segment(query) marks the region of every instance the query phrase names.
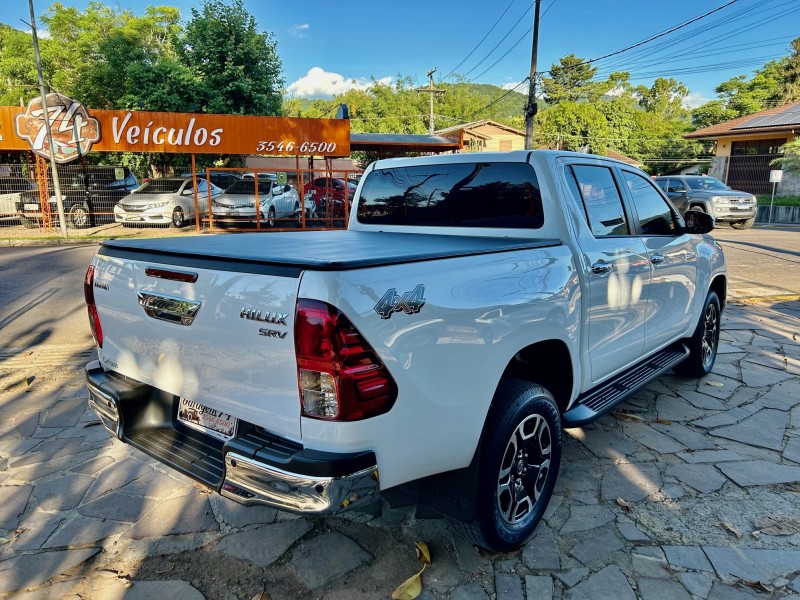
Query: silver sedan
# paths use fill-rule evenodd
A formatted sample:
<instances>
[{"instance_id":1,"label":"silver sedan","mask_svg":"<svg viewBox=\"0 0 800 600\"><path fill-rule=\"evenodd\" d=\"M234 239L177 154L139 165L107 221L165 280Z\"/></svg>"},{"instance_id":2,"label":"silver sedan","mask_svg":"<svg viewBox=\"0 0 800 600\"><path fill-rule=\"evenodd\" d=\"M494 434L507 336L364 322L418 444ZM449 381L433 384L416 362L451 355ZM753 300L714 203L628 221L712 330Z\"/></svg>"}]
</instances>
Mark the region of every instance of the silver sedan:
<instances>
[{"instance_id":1,"label":"silver sedan","mask_svg":"<svg viewBox=\"0 0 800 600\"><path fill-rule=\"evenodd\" d=\"M215 222L222 224L232 224L238 222L255 222L257 213L260 220L270 227L300 224L302 219L300 198L296 190L290 185L277 183L268 179L260 178L257 183L255 178L246 178L235 183L212 201L212 217ZM304 201L307 219L315 218L315 205L313 201Z\"/></svg>"}]
</instances>

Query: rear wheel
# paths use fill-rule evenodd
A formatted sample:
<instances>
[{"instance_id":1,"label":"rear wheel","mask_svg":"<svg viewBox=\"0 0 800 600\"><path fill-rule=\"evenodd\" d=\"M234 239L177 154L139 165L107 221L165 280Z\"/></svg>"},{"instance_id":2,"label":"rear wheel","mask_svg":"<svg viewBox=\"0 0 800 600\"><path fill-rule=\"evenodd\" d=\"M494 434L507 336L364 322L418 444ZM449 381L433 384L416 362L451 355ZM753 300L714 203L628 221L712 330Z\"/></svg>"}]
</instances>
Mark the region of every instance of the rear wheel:
<instances>
[{"instance_id":1,"label":"rear wheel","mask_svg":"<svg viewBox=\"0 0 800 600\"><path fill-rule=\"evenodd\" d=\"M715 361L719 341L721 314L721 305L717 295L713 290L708 293L700 320L694 333L686 342L690 352L689 357L674 368L675 373L689 377L702 377L711 372Z\"/></svg>"},{"instance_id":2,"label":"rear wheel","mask_svg":"<svg viewBox=\"0 0 800 600\"><path fill-rule=\"evenodd\" d=\"M744 230L748 229L752 227L755 221L755 217L741 221L731 223L731 227L738 230Z\"/></svg>"},{"instance_id":3,"label":"rear wheel","mask_svg":"<svg viewBox=\"0 0 800 600\"><path fill-rule=\"evenodd\" d=\"M276 213L274 207L270 207L268 212L267 219L267 223L268 227L273 228L275 227L276 223Z\"/></svg>"},{"instance_id":4,"label":"rear wheel","mask_svg":"<svg viewBox=\"0 0 800 600\"><path fill-rule=\"evenodd\" d=\"M562 445L562 432L560 414L553 396L543 387L522 380L508 379L501 382L496 392L484 428L478 465L478 487L476 495L477 520L469 526L475 540L479 545L494 551L509 551L517 548L530 537L546 509L554 488L559 468Z\"/></svg>"},{"instance_id":5,"label":"rear wheel","mask_svg":"<svg viewBox=\"0 0 800 600\"><path fill-rule=\"evenodd\" d=\"M178 228L183 228L186 224L186 219L184 211L181 207L177 207L172 211L171 223L173 227Z\"/></svg>"},{"instance_id":6,"label":"rear wheel","mask_svg":"<svg viewBox=\"0 0 800 600\"><path fill-rule=\"evenodd\" d=\"M69 211L68 218L68 223L73 227L77 229L81 229L89 227L91 223L90 215L88 205L84 203L72 205Z\"/></svg>"}]
</instances>

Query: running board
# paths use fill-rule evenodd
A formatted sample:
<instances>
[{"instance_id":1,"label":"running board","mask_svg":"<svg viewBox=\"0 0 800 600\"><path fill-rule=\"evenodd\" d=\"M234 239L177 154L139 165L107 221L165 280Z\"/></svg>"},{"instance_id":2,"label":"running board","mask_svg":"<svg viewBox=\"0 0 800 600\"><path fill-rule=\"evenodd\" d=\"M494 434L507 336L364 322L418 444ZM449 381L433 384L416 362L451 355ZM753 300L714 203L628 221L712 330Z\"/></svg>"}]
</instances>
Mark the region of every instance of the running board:
<instances>
[{"instance_id":1,"label":"running board","mask_svg":"<svg viewBox=\"0 0 800 600\"><path fill-rule=\"evenodd\" d=\"M685 359L689 353L688 349L682 342L677 342L648 358L634 367L619 374L608 381L579 396L574 405L562 415L562 423L565 428L579 427L590 423L609 411L637 391Z\"/></svg>"}]
</instances>

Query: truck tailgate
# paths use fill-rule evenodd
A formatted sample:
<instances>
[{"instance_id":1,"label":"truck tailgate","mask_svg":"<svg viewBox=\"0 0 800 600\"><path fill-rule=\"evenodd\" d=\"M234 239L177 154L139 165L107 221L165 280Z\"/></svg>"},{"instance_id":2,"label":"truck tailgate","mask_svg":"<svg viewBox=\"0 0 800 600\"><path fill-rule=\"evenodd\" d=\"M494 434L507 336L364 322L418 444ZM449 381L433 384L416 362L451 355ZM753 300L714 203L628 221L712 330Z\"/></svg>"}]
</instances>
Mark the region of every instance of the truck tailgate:
<instances>
[{"instance_id":1,"label":"truck tailgate","mask_svg":"<svg viewBox=\"0 0 800 600\"><path fill-rule=\"evenodd\" d=\"M95 270L94 289L104 340L99 356L104 368L115 371L156 388L246 420L290 439L300 440L300 410L293 333L300 270L282 270L245 273L173 264L161 257L143 253L138 259L133 251L122 257L102 247L94 259Z\"/></svg>"}]
</instances>

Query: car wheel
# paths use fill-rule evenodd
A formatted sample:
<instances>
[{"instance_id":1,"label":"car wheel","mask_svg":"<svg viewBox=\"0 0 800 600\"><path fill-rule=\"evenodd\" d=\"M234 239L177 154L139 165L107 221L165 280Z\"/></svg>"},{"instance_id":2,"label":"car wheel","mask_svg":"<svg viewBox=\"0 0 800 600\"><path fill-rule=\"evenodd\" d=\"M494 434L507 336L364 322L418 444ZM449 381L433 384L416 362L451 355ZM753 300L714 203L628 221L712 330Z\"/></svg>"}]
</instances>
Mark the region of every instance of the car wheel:
<instances>
[{"instance_id":1,"label":"car wheel","mask_svg":"<svg viewBox=\"0 0 800 600\"><path fill-rule=\"evenodd\" d=\"M173 227L178 228L183 228L186 224L186 218L183 209L180 207L176 207L172 213L171 223Z\"/></svg>"},{"instance_id":2,"label":"car wheel","mask_svg":"<svg viewBox=\"0 0 800 600\"><path fill-rule=\"evenodd\" d=\"M748 229L752 227L755 221L755 217L741 221L731 223L731 227L738 230L744 230Z\"/></svg>"},{"instance_id":3,"label":"car wheel","mask_svg":"<svg viewBox=\"0 0 800 600\"><path fill-rule=\"evenodd\" d=\"M717 295L713 290L708 293L699 322L692 337L685 340L690 352L688 358L673 368L676 374L690 377L702 377L711 372L716 358L719 340L721 324L721 305Z\"/></svg>"},{"instance_id":4,"label":"car wheel","mask_svg":"<svg viewBox=\"0 0 800 600\"><path fill-rule=\"evenodd\" d=\"M21 219L23 226L27 229L32 229L40 227L38 221L39 220L22 217Z\"/></svg>"},{"instance_id":5,"label":"car wheel","mask_svg":"<svg viewBox=\"0 0 800 600\"><path fill-rule=\"evenodd\" d=\"M274 207L270 207L268 211L267 219L267 223L268 227L273 228L275 227L276 223L276 215Z\"/></svg>"},{"instance_id":6,"label":"car wheel","mask_svg":"<svg viewBox=\"0 0 800 600\"><path fill-rule=\"evenodd\" d=\"M522 380L504 379L497 388L482 436L478 464L478 487L476 495L477 521L469 525L473 537L478 544L490 550L504 552L516 549L530 537L546 509L554 488L559 468L562 445L561 417L554 398L545 388Z\"/></svg>"},{"instance_id":7,"label":"car wheel","mask_svg":"<svg viewBox=\"0 0 800 600\"><path fill-rule=\"evenodd\" d=\"M68 218L68 223L73 227L77 229L81 229L89 227L91 223L90 215L88 206L84 203L72 205L69 211Z\"/></svg>"},{"instance_id":8,"label":"car wheel","mask_svg":"<svg viewBox=\"0 0 800 600\"><path fill-rule=\"evenodd\" d=\"M303 215L299 203L295 203L293 210L294 220L295 227L302 228L303 224Z\"/></svg>"}]
</instances>

